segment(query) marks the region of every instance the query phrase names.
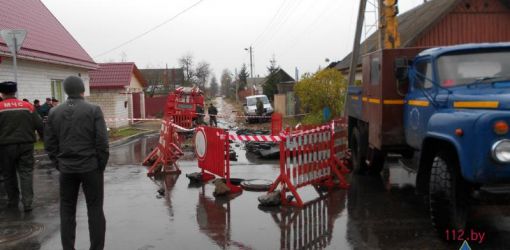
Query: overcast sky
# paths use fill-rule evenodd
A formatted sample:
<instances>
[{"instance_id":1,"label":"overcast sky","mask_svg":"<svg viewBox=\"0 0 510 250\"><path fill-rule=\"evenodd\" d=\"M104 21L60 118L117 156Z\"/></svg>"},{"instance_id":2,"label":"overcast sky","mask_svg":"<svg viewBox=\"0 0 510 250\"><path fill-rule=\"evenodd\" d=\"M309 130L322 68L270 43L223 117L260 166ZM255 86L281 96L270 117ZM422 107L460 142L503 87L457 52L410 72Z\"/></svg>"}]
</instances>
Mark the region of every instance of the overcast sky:
<instances>
[{"instance_id":1,"label":"overcast sky","mask_svg":"<svg viewBox=\"0 0 510 250\"><path fill-rule=\"evenodd\" d=\"M254 61L254 75L266 76L266 67L274 54L277 64L293 76L297 66L300 75L306 72L313 72L326 65L325 59L340 60L351 51L359 0L203 0L188 11L140 38L120 48L105 54L104 53L158 26L199 1L195 0L41 0L93 58L97 62L120 61L125 58L136 63L139 68L174 67L178 67L178 58L187 53L192 53L196 62L204 60L210 63L214 74L219 77L223 69L227 68L233 71L244 63L249 67L249 53L243 50L251 45L253 49ZM420 4L424 0L406 0L398 2L401 13Z\"/></svg>"}]
</instances>

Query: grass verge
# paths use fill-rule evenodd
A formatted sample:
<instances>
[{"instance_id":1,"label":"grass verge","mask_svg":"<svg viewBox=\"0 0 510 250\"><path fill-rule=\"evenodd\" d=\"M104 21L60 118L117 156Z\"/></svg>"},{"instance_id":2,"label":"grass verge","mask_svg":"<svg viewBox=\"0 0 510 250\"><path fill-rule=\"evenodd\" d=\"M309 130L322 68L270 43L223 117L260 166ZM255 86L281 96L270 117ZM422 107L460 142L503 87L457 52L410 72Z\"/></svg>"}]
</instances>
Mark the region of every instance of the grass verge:
<instances>
[{"instance_id":1,"label":"grass verge","mask_svg":"<svg viewBox=\"0 0 510 250\"><path fill-rule=\"evenodd\" d=\"M126 127L128 128L114 129L110 130L109 133L109 137L110 141L116 140L122 138L128 137L139 133L143 131L143 130L138 129L130 127Z\"/></svg>"},{"instance_id":2,"label":"grass verge","mask_svg":"<svg viewBox=\"0 0 510 250\"><path fill-rule=\"evenodd\" d=\"M44 142L42 141L38 141L34 143L34 150L39 151L44 150Z\"/></svg>"}]
</instances>

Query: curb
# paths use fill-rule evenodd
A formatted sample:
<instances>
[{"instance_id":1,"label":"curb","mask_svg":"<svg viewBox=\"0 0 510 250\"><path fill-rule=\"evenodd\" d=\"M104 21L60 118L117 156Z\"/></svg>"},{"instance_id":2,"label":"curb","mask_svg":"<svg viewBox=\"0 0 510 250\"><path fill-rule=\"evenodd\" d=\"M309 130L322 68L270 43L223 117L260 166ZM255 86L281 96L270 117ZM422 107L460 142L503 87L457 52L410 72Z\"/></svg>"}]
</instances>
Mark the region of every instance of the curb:
<instances>
[{"instance_id":1,"label":"curb","mask_svg":"<svg viewBox=\"0 0 510 250\"><path fill-rule=\"evenodd\" d=\"M159 133L159 131L151 130L146 130L148 131L141 132L137 134L124 138L113 141L109 143L109 148L116 147L123 145L140 138L147 135L155 134ZM34 157L37 160L47 157L47 153L42 153L44 154L35 154Z\"/></svg>"},{"instance_id":2,"label":"curb","mask_svg":"<svg viewBox=\"0 0 510 250\"><path fill-rule=\"evenodd\" d=\"M130 142L141 137L152 134L156 134L160 132L159 131L147 130L149 131L142 132L128 137L113 141L114 142L109 143L110 148L115 147L117 147Z\"/></svg>"}]
</instances>

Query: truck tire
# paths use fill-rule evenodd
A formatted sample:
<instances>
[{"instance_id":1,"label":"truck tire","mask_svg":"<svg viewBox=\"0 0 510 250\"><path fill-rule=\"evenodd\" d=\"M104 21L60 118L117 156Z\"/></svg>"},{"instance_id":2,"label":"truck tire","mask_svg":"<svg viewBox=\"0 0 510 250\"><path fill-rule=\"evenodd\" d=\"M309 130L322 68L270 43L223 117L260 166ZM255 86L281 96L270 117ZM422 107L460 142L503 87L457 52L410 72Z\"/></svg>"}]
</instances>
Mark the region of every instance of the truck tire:
<instances>
[{"instance_id":1,"label":"truck tire","mask_svg":"<svg viewBox=\"0 0 510 250\"><path fill-rule=\"evenodd\" d=\"M380 174L384 167L384 166L386 159L386 155L384 152L377 150L374 153L374 155L370 166L367 166L369 174L376 175Z\"/></svg>"},{"instance_id":2,"label":"truck tire","mask_svg":"<svg viewBox=\"0 0 510 250\"><path fill-rule=\"evenodd\" d=\"M351 150L351 161L352 169L353 173L358 174L365 174L367 171L366 159L363 153L364 148L363 149L363 144L361 140L361 136L359 131L358 128L353 128L353 130L349 146Z\"/></svg>"},{"instance_id":3,"label":"truck tire","mask_svg":"<svg viewBox=\"0 0 510 250\"><path fill-rule=\"evenodd\" d=\"M445 230L454 230L465 229L469 210L469 189L467 184L462 177L459 170L459 165L454 153L447 151L441 151L434 156L431 169L429 188L429 199L431 220L439 235L444 236Z\"/></svg>"}]
</instances>

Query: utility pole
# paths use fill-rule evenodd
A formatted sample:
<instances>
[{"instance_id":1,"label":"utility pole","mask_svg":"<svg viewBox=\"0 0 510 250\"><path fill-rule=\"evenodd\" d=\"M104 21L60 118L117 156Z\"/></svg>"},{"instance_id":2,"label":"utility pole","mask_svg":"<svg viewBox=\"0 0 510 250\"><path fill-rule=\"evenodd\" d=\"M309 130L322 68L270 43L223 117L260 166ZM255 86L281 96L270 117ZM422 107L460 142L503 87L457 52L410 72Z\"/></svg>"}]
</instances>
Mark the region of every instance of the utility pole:
<instances>
[{"instance_id":1,"label":"utility pole","mask_svg":"<svg viewBox=\"0 0 510 250\"><path fill-rule=\"evenodd\" d=\"M356 29L354 42L353 45L353 50L351 54L351 62L350 66L348 84L350 85L354 85L355 81L356 72L357 68L359 55L360 51L360 43L362 30L363 26L365 9L366 9L366 4L367 0L361 0L360 3L358 14Z\"/></svg>"},{"instance_id":2,"label":"utility pole","mask_svg":"<svg viewBox=\"0 0 510 250\"><path fill-rule=\"evenodd\" d=\"M239 103L238 92L239 81L237 72L237 68L235 68L235 72L234 79L235 89L236 103Z\"/></svg>"},{"instance_id":3,"label":"utility pole","mask_svg":"<svg viewBox=\"0 0 510 250\"><path fill-rule=\"evenodd\" d=\"M17 76L18 76L17 71L17 51L15 50L12 51L13 56L13 60L14 76L14 82L18 83ZM18 44L16 37L14 36L13 38L14 48L17 48ZM16 95L17 97L17 92Z\"/></svg>"},{"instance_id":4,"label":"utility pole","mask_svg":"<svg viewBox=\"0 0 510 250\"><path fill-rule=\"evenodd\" d=\"M249 48L245 48L245 50L249 51L250 57L250 77L252 78L251 80L253 81L253 51L252 53L253 49L251 45ZM254 94L252 92L253 88L252 83L248 83L249 90L250 94Z\"/></svg>"},{"instance_id":5,"label":"utility pole","mask_svg":"<svg viewBox=\"0 0 510 250\"><path fill-rule=\"evenodd\" d=\"M10 50L12 54L13 58L13 63L14 81L17 82L17 53L20 49L23 42L26 37L27 31L25 30L16 30L7 29L3 30L0 30L0 35L3 39L5 43Z\"/></svg>"}]
</instances>

